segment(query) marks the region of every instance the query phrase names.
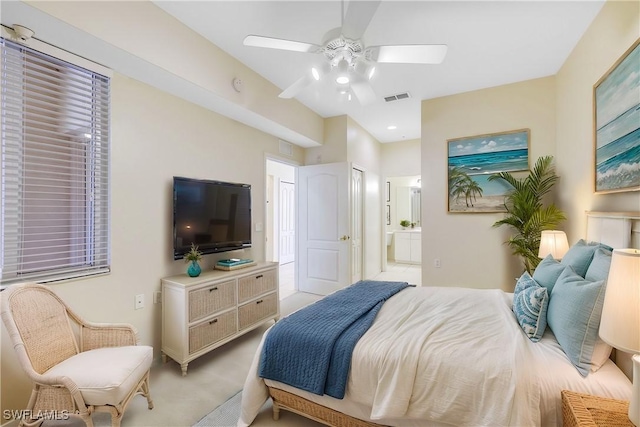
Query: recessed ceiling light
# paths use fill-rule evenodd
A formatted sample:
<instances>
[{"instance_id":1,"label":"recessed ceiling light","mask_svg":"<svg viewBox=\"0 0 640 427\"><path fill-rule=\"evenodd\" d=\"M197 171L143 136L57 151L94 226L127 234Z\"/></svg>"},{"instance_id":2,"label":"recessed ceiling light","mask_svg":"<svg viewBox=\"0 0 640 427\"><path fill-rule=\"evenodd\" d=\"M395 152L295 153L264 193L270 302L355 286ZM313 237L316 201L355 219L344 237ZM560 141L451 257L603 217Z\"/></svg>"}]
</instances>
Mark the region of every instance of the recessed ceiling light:
<instances>
[{"instance_id":1,"label":"recessed ceiling light","mask_svg":"<svg viewBox=\"0 0 640 427\"><path fill-rule=\"evenodd\" d=\"M336 78L336 82L339 84L348 84L349 82L349 78L346 76L340 76Z\"/></svg>"},{"instance_id":2,"label":"recessed ceiling light","mask_svg":"<svg viewBox=\"0 0 640 427\"><path fill-rule=\"evenodd\" d=\"M317 81L319 81L320 77L318 70L316 68L312 68L312 72L313 78Z\"/></svg>"},{"instance_id":3,"label":"recessed ceiling light","mask_svg":"<svg viewBox=\"0 0 640 427\"><path fill-rule=\"evenodd\" d=\"M386 128L389 130L393 130L397 129L397 126L393 125L391 125Z\"/></svg>"}]
</instances>

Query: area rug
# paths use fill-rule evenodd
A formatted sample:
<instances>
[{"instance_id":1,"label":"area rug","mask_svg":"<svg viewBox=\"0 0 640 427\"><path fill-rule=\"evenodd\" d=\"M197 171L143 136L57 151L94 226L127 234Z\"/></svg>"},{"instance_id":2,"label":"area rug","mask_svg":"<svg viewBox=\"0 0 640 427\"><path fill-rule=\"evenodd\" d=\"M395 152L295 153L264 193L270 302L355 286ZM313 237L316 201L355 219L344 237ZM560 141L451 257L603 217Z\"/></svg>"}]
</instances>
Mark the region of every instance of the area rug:
<instances>
[{"instance_id":1,"label":"area rug","mask_svg":"<svg viewBox=\"0 0 640 427\"><path fill-rule=\"evenodd\" d=\"M242 394L242 390L241 390L207 415L195 424L194 427L235 427L240 416Z\"/></svg>"}]
</instances>

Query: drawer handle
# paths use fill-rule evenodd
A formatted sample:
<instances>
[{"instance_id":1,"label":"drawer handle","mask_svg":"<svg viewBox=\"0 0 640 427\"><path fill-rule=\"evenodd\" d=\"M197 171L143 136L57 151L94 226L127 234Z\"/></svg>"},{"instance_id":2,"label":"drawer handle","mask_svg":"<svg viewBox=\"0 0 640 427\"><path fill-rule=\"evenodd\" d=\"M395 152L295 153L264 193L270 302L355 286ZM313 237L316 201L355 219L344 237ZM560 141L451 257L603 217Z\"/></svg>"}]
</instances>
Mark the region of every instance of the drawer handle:
<instances>
[{"instance_id":1,"label":"drawer handle","mask_svg":"<svg viewBox=\"0 0 640 427\"><path fill-rule=\"evenodd\" d=\"M261 275L256 276L256 279L259 279L263 277L262 273Z\"/></svg>"},{"instance_id":2,"label":"drawer handle","mask_svg":"<svg viewBox=\"0 0 640 427\"><path fill-rule=\"evenodd\" d=\"M255 303L258 304L259 304L263 302L263 300L259 300Z\"/></svg>"},{"instance_id":3,"label":"drawer handle","mask_svg":"<svg viewBox=\"0 0 640 427\"><path fill-rule=\"evenodd\" d=\"M214 319L209 322L210 326L212 324L214 324L218 322L218 319Z\"/></svg>"},{"instance_id":4,"label":"drawer handle","mask_svg":"<svg viewBox=\"0 0 640 427\"><path fill-rule=\"evenodd\" d=\"M218 288L217 286L215 287L214 287L210 289L209 288L209 292L211 292L219 289Z\"/></svg>"}]
</instances>

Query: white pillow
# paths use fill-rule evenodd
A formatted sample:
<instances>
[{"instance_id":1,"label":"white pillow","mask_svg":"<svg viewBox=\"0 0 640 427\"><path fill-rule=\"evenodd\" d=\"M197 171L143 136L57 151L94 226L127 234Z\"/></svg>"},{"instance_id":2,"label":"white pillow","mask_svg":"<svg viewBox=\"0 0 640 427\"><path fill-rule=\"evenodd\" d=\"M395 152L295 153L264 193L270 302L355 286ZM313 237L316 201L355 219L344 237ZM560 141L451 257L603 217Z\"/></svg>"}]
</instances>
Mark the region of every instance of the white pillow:
<instances>
[{"instance_id":1,"label":"white pillow","mask_svg":"<svg viewBox=\"0 0 640 427\"><path fill-rule=\"evenodd\" d=\"M611 346L605 342L598 336L594 346L594 348L591 360L591 372L595 372L602 367L602 366L609 358L612 351L612 346Z\"/></svg>"}]
</instances>

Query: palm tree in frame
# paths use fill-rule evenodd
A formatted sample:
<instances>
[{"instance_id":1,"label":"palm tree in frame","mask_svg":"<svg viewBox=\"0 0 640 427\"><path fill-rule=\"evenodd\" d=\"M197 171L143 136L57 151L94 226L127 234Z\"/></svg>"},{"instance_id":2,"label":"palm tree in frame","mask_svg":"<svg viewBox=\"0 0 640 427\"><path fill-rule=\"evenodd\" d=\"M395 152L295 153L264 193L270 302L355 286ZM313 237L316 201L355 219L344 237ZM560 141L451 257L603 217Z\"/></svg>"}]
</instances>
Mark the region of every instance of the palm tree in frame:
<instances>
[{"instance_id":1,"label":"palm tree in frame","mask_svg":"<svg viewBox=\"0 0 640 427\"><path fill-rule=\"evenodd\" d=\"M449 169L449 194L456 202L464 196L466 207L473 207L473 202L475 202L477 196L482 196L483 191L480 185L476 182L466 173L460 167L454 167Z\"/></svg>"}]
</instances>

